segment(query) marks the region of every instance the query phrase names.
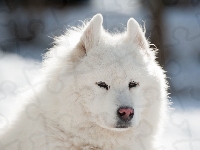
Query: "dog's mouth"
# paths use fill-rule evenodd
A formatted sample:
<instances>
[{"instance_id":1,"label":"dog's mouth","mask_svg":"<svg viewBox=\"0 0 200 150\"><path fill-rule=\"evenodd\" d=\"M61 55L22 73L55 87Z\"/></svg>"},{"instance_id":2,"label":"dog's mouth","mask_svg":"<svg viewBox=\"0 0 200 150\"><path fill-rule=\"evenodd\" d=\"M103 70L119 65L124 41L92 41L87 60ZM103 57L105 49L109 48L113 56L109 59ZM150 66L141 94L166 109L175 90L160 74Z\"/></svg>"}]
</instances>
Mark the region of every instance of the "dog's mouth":
<instances>
[{"instance_id":1,"label":"dog's mouth","mask_svg":"<svg viewBox=\"0 0 200 150\"><path fill-rule=\"evenodd\" d=\"M116 125L116 128L130 128L132 126L130 121L118 121Z\"/></svg>"}]
</instances>

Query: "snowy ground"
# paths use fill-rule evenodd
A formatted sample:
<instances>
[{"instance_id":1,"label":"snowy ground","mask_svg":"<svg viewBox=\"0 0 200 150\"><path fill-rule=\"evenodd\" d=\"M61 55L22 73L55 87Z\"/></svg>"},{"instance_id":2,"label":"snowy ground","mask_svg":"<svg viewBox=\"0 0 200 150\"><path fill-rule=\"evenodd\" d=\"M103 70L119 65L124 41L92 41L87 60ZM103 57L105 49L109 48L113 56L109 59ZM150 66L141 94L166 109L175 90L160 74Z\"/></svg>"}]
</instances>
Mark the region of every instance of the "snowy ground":
<instances>
[{"instance_id":1,"label":"snowy ground","mask_svg":"<svg viewBox=\"0 0 200 150\"><path fill-rule=\"evenodd\" d=\"M19 93L23 92L27 90L31 90L31 87L37 85L37 83L31 82L31 78L37 74L37 71L40 65L35 60L31 59L25 59L17 55L11 54L3 54L1 51L0 56L1 56L0 63L0 68L1 72L0 77L0 124L1 122L0 130L5 130L6 125L9 121L8 116L10 108L11 108L16 101L15 96L18 92ZM178 104L172 105L174 111L170 113L170 120L167 126L165 131L162 135L160 139L160 146L154 150L199 150L200 146L200 123L199 119L200 115L200 111L198 107L192 106L184 106L184 110L179 106L179 102ZM186 105L187 103L182 102Z\"/></svg>"}]
</instances>

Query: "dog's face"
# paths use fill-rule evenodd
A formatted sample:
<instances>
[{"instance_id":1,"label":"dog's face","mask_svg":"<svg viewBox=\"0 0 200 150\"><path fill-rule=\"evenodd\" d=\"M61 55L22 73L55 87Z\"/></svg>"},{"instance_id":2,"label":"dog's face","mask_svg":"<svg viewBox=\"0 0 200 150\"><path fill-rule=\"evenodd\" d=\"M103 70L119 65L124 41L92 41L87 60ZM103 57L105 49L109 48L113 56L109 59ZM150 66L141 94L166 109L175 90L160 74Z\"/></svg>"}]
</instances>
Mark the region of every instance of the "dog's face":
<instances>
[{"instance_id":1,"label":"dog's face","mask_svg":"<svg viewBox=\"0 0 200 150\"><path fill-rule=\"evenodd\" d=\"M148 50L147 42L138 24L133 19L129 19L127 33L123 34L119 37L112 37L103 31L101 24L103 19L99 16L95 16L86 29L81 40L82 46L78 45L85 50L85 55L76 66L76 85L78 85L79 101L84 107L83 109L89 114L89 120L94 122L103 128L107 128L113 130L122 130L136 127L143 118L144 109L149 109L149 105L157 98L159 92L156 88L159 84L159 80L153 75L154 73L150 67L149 63L152 63L147 59L152 59Z\"/></svg>"},{"instance_id":2,"label":"dog's face","mask_svg":"<svg viewBox=\"0 0 200 150\"><path fill-rule=\"evenodd\" d=\"M83 59L81 64L76 68L81 72L77 77L77 84L79 84L81 88L78 93L81 93L80 102L84 105L84 109L89 113L93 121L101 127L116 130L128 129L132 127L136 127L142 119L142 114L144 109L148 109L148 105L156 98L158 93L154 91L157 89L153 86L158 84L158 81L151 74L148 70L148 66L145 66L144 59L142 59L142 55L134 57L129 52L129 55L122 55L123 57L120 59L114 55L120 54L118 52L122 50L129 51L123 44L117 48L113 49L108 46L103 51L101 46L97 46L99 47L94 50L100 55L95 55L92 51ZM137 59L141 59L140 62L136 63ZM114 59L111 62L110 59Z\"/></svg>"},{"instance_id":3,"label":"dog's face","mask_svg":"<svg viewBox=\"0 0 200 150\"><path fill-rule=\"evenodd\" d=\"M144 119L145 116L153 117L159 109L158 106L150 107L157 104L156 100L161 99L160 92L161 86L156 70L157 65L154 61L154 53L150 51L148 43L144 36L144 34L137 22L132 19L129 20L127 26L127 31L119 35L111 35L105 32L102 27L102 17L96 14L86 27L73 53L72 63L76 63L73 66L73 72L75 72L74 81L73 85L77 87L70 91L78 95L76 101L83 106L83 111L85 111L85 119L98 125L103 128L106 128L112 130L124 130L136 127L139 125L140 121Z\"/></svg>"}]
</instances>

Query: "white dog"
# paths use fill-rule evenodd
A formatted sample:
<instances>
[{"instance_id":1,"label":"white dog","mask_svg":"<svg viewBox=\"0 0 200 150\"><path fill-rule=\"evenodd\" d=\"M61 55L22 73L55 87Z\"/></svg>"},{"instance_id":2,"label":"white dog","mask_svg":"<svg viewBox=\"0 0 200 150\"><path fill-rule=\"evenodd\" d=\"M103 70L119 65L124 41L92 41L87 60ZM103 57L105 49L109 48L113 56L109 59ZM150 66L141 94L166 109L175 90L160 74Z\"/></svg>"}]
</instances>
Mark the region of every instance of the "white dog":
<instances>
[{"instance_id":1,"label":"white dog","mask_svg":"<svg viewBox=\"0 0 200 150\"><path fill-rule=\"evenodd\" d=\"M3 150L96 150L134 150L153 149L155 138L162 123L166 113L168 105L167 94L167 86L164 72L155 60L155 52L149 48L149 44L145 37L144 33L137 22L132 18L128 20L126 32L119 34L110 34L103 29L102 24L103 20L102 15L98 14L82 27L70 29L63 35L55 39L55 46L47 53L42 70L42 78L44 81L40 86L33 88L31 92L25 95L20 106L16 111L16 115L9 124L7 130L2 132L0 138L0 149Z\"/></svg>"}]
</instances>

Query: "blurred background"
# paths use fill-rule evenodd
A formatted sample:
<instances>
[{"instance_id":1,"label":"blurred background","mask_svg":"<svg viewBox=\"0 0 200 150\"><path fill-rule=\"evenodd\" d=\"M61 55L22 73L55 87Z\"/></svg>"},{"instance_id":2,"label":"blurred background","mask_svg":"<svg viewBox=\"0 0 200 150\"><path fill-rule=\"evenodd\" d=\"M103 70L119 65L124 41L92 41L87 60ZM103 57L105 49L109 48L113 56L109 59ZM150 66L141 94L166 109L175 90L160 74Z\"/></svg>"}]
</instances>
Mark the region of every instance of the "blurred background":
<instances>
[{"instance_id":1,"label":"blurred background","mask_svg":"<svg viewBox=\"0 0 200 150\"><path fill-rule=\"evenodd\" d=\"M0 2L0 123L5 122L7 113L7 107L13 103L16 94L21 93L32 88L38 84L31 81L31 78L37 74L43 54L52 46L52 37L61 35L68 27L81 25L81 21L90 18L97 13L102 13L104 20L104 28L110 32L122 32L126 26L127 20L131 17L135 18L140 24L146 27L146 36L150 41L156 45L159 50L157 59L161 65L167 72L168 80L170 87L169 91L174 110L170 114L170 120L160 140L160 144L155 150L200 150L200 49L200 1L198 0L113 0L18 0L6 0ZM4 128L4 126L0 126L0 130ZM27 88L20 89L25 86Z\"/></svg>"}]
</instances>

